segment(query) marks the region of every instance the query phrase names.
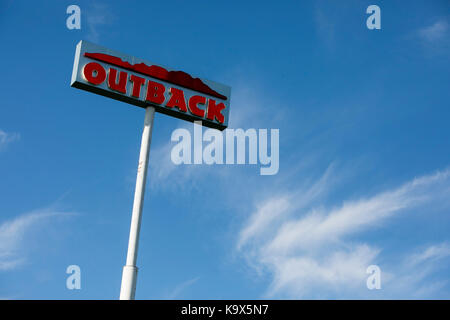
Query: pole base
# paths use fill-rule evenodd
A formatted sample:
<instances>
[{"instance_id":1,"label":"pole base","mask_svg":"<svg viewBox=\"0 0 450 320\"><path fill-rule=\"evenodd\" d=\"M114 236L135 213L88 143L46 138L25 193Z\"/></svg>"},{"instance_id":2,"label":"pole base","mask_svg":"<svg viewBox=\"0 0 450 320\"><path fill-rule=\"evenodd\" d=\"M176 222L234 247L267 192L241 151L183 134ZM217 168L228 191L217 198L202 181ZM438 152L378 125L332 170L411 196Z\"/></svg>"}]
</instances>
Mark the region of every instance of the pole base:
<instances>
[{"instance_id":1,"label":"pole base","mask_svg":"<svg viewBox=\"0 0 450 320\"><path fill-rule=\"evenodd\" d=\"M136 283L138 270L139 269L135 266L131 266L127 265L123 267L122 281L121 286L120 296L120 300L134 300L135 298Z\"/></svg>"}]
</instances>

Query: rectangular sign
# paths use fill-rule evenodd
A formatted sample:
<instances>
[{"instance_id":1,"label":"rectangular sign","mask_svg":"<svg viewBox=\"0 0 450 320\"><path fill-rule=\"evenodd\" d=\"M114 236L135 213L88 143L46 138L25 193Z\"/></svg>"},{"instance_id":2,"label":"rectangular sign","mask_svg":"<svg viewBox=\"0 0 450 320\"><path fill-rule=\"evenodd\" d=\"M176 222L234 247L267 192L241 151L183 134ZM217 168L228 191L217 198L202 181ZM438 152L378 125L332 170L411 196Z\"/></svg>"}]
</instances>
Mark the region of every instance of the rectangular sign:
<instances>
[{"instance_id":1,"label":"rectangular sign","mask_svg":"<svg viewBox=\"0 0 450 320\"><path fill-rule=\"evenodd\" d=\"M83 40L77 44L74 64L71 82L71 86L92 92L141 107L154 106L156 111L162 113L189 121L202 121L203 126L224 130L228 125L231 87L205 79L193 78L190 74L165 67L131 56L92 44Z\"/></svg>"}]
</instances>

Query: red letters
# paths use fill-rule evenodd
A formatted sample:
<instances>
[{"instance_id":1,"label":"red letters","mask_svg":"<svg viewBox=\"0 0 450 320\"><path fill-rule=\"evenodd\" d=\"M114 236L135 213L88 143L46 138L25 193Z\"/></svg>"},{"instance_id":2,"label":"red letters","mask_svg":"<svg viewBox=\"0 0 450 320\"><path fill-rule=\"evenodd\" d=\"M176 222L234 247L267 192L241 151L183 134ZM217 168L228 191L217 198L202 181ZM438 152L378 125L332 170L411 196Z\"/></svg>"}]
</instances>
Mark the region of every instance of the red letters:
<instances>
[{"instance_id":1,"label":"red letters","mask_svg":"<svg viewBox=\"0 0 450 320\"><path fill-rule=\"evenodd\" d=\"M83 74L86 80L91 83L95 85L99 85L100 84L105 80L106 76L106 72L104 68L99 64L95 62L90 62L85 66L83 70Z\"/></svg>"},{"instance_id":2,"label":"red letters","mask_svg":"<svg viewBox=\"0 0 450 320\"><path fill-rule=\"evenodd\" d=\"M171 94L171 96L169 100L166 105L166 106L170 108L174 107L178 108L181 112L186 112L187 110L184 94L182 90L174 88L170 88L169 90Z\"/></svg>"},{"instance_id":3,"label":"red letters","mask_svg":"<svg viewBox=\"0 0 450 320\"><path fill-rule=\"evenodd\" d=\"M212 99L209 99L207 113L207 119L210 120L214 121L214 119L218 119L219 123L224 123L224 116L221 112L221 110L225 109L225 105L222 103L220 103L216 105L216 101Z\"/></svg>"},{"instance_id":4,"label":"red letters","mask_svg":"<svg viewBox=\"0 0 450 320\"><path fill-rule=\"evenodd\" d=\"M165 99L164 95L165 89L164 85L161 84L150 80L149 79L148 83L146 101L147 101L158 104L163 104L163 103Z\"/></svg>"},{"instance_id":5,"label":"red letters","mask_svg":"<svg viewBox=\"0 0 450 320\"><path fill-rule=\"evenodd\" d=\"M127 83L128 75L125 71L120 71L119 76L119 81L120 82L116 83L117 77L117 70L113 68L109 68L108 81L108 87L112 89L113 90L126 94L126 87Z\"/></svg>"},{"instance_id":6,"label":"red letters","mask_svg":"<svg viewBox=\"0 0 450 320\"><path fill-rule=\"evenodd\" d=\"M130 81L133 83L132 88L132 93L131 95L136 98L140 98L140 95L141 87L145 82L146 81L144 78L131 74L130 77Z\"/></svg>"},{"instance_id":7,"label":"red letters","mask_svg":"<svg viewBox=\"0 0 450 320\"><path fill-rule=\"evenodd\" d=\"M206 103L206 98L202 96L197 95L193 95L189 100L188 104L190 112L195 115L203 118L205 114L205 110L201 109L198 108L198 104L202 104L205 105Z\"/></svg>"},{"instance_id":8,"label":"red letters","mask_svg":"<svg viewBox=\"0 0 450 320\"><path fill-rule=\"evenodd\" d=\"M225 123L225 112L226 107L225 102L218 101L209 97L205 96L198 92L186 91L180 88L170 87L166 82L153 81L144 76L131 73L107 66L108 69L96 62L89 62L82 68L82 73L86 81L92 85L96 85L107 86L107 88L101 88L128 95L130 99L131 103L141 105L145 102L156 105L157 108L169 108L174 111L170 113L173 116L193 121L197 118L203 119L207 122L215 122L215 126L219 127ZM166 90L168 90L167 101L166 98ZM184 115L177 115L177 113L184 113ZM131 100L139 100L139 103ZM164 113L164 110L156 110ZM141 88L146 84L146 88ZM147 90L143 94L142 90ZM107 83L104 83L106 79Z\"/></svg>"}]
</instances>

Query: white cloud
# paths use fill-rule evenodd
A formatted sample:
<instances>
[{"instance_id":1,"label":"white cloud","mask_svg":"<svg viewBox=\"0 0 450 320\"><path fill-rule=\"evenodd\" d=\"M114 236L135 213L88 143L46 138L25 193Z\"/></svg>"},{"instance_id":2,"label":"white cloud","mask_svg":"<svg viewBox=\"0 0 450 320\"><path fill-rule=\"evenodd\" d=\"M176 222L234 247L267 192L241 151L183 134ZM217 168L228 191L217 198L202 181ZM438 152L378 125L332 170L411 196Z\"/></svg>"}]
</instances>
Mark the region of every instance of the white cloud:
<instances>
[{"instance_id":1,"label":"white cloud","mask_svg":"<svg viewBox=\"0 0 450 320\"><path fill-rule=\"evenodd\" d=\"M8 133L0 129L0 151L4 149L6 146L12 142L16 141L20 139L20 135L17 133Z\"/></svg>"},{"instance_id":2,"label":"white cloud","mask_svg":"<svg viewBox=\"0 0 450 320\"><path fill-rule=\"evenodd\" d=\"M350 238L360 232L378 227L389 218L407 209L411 209L423 204L428 204L450 196L450 169L414 179L398 188L356 201L348 201L339 206L328 209L322 208L316 209L311 203L318 193L302 198L293 193L278 196L267 200L249 217L248 222L243 225L237 240L237 249L259 274L263 270L271 275L272 279L267 295L271 297L304 298L344 297L351 298L367 295L368 291L365 286L366 268L380 259L380 249ZM415 294L438 288L431 283L425 285L422 281L437 267L432 261L450 256L450 248L447 244L432 246L383 272L391 289L385 296L395 293L397 298L408 295L412 285L416 289ZM318 194L325 192L327 179L322 178L312 189L322 190ZM415 280L408 278L410 274L415 274ZM425 262L428 270L422 265ZM406 270L407 275L401 275Z\"/></svg>"},{"instance_id":3,"label":"white cloud","mask_svg":"<svg viewBox=\"0 0 450 320\"><path fill-rule=\"evenodd\" d=\"M418 265L425 262L431 261L435 261L443 259L450 256L450 243L440 243L442 244L434 245L430 246L421 252L420 253L411 255L408 260L408 263L414 266Z\"/></svg>"},{"instance_id":4,"label":"white cloud","mask_svg":"<svg viewBox=\"0 0 450 320\"><path fill-rule=\"evenodd\" d=\"M439 278L439 280L431 281L427 279L443 267L448 266L450 255L450 246L448 242L444 242L430 245L411 254L405 254L403 258L398 262L396 266L392 266L395 276L388 277L385 286L389 288L385 296L387 298L392 298L405 297L413 299L425 299L431 297L448 285L448 279Z\"/></svg>"},{"instance_id":5,"label":"white cloud","mask_svg":"<svg viewBox=\"0 0 450 320\"><path fill-rule=\"evenodd\" d=\"M449 25L449 23L445 20L442 19L437 21L431 25L424 27L418 30L418 35L424 40L431 43L436 42L443 40L445 40L448 35Z\"/></svg>"},{"instance_id":6,"label":"white cloud","mask_svg":"<svg viewBox=\"0 0 450 320\"><path fill-rule=\"evenodd\" d=\"M71 213L57 210L52 206L46 208L33 211L19 216L13 219L4 222L0 224L0 271L15 269L26 261L26 257L22 253L24 245L27 240L27 235L33 230L40 226L42 227L41 223L48 221L49 218L57 216L67 215Z\"/></svg>"},{"instance_id":7,"label":"white cloud","mask_svg":"<svg viewBox=\"0 0 450 320\"><path fill-rule=\"evenodd\" d=\"M255 237L263 232L267 232L267 229L288 210L291 208L290 202L287 197L280 197L269 200L265 203L256 210L255 214L251 216L250 220L240 233L239 241L238 246L239 248L244 244L250 239Z\"/></svg>"},{"instance_id":8,"label":"white cloud","mask_svg":"<svg viewBox=\"0 0 450 320\"><path fill-rule=\"evenodd\" d=\"M325 193L330 183L330 176L333 166L331 165L320 179L309 188L305 190L300 190L294 193L287 195L282 195L270 199L257 207L257 210L253 213L248 221L239 234L238 247L239 249L247 242L251 240L259 240L261 235L266 236L269 229L279 228L281 223L285 221L293 210L300 210L306 207L319 197Z\"/></svg>"},{"instance_id":9,"label":"white cloud","mask_svg":"<svg viewBox=\"0 0 450 320\"><path fill-rule=\"evenodd\" d=\"M327 13L325 9L321 6L316 4L315 13L314 17L316 26L317 32L319 36L329 48L333 47L335 40L335 22L334 20L335 16Z\"/></svg>"},{"instance_id":10,"label":"white cloud","mask_svg":"<svg viewBox=\"0 0 450 320\"><path fill-rule=\"evenodd\" d=\"M339 241L342 237L361 230L368 227L372 227L378 222L401 210L415 205L427 200L434 195L434 184L438 182L442 179L446 180L449 178L450 172L446 172L420 178L408 183L397 189L382 193L371 198L345 203L340 207L327 212L313 211L300 219L294 220L287 222L283 225L274 239L269 245L268 249L274 252L289 252L298 248L305 249L321 245L325 242L330 242Z\"/></svg>"},{"instance_id":11,"label":"white cloud","mask_svg":"<svg viewBox=\"0 0 450 320\"><path fill-rule=\"evenodd\" d=\"M167 299L171 300L179 298L180 294L189 287L196 283L200 278L201 277L196 277L189 280L183 282L179 284L169 293L165 299Z\"/></svg>"},{"instance_id":12,"label":"white cloud","mask_svg":"<svg viewBox=\"0 0 450 320\"><path fill-rule=\"evenodd\" d=\"M371 264L378 254L378 250L365 245L359 245L347 251L343 250L333 252L320 258L315 258L307 255L289 256L267 256L263 261L273 268L274 275L274 279L268 291L268 296L275 296L304 297L313 294L317 297L321 297L317 292L323 292L323 295L331 291L338 292L343 288L356 290L365 285L365 280L367 276L365 272L366 268ZM316 293L312 292L313 287Z\"/></svg>"},{"instance_id":13,"label":"white cloud","mask_svg":"<svg viewBox=\"0 0 450 320\"><path fill-rule=\"evenodd\" d=\"M107 25L112 23L113 17L108 7L104 4L94 3L87 11L86 16L87 16L86 20L87 22L88 32L87 39L94 42L98 42L100 37L100 30L99 32L100 27Z\"/></svg>"}]
</instances>

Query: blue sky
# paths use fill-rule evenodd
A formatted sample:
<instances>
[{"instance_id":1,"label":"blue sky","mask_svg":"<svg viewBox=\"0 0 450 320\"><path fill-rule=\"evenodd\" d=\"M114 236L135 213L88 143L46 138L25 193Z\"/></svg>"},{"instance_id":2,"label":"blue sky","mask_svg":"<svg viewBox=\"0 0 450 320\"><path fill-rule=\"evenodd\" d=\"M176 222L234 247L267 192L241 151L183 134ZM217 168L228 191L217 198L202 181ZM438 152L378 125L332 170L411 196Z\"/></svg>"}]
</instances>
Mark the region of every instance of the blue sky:
<instances>
[{"instance_id":1,"label":"blue sky","mask_svg":"<svg viewBox=\"0 0 450 320\"><path fill-rule=\"evenodd\" d=\"M1 80L0 144L0 299L116 299L119 295L122 269L125 261L144 109L69 87L76 44L82 39L232 86L229 128L280 129L280 169L277 175L261 176L257 165L174 165L170 162L171 134L177 127L192 130L192 124L157 113L155 120L138 258L137 299L235 299L450 298L450 128L448 121L450 114L450 4L446 1L307 1L184 1L127 3L106 1L50 1L38 4L7 0L0 3L3 73ZM66 7L76 3L81 9L81 30L66 29ZM366 29L366 7L376 3L381 9L381 30ZM66 289L66 268L73 263L81 268L81 290ZM366 268L373 264L381 268L382 289L368 291Z\"/></svg>"}]
</instances>

